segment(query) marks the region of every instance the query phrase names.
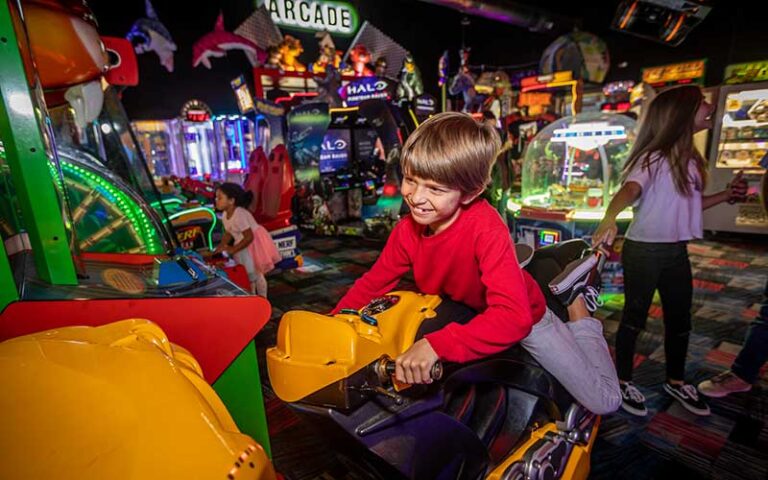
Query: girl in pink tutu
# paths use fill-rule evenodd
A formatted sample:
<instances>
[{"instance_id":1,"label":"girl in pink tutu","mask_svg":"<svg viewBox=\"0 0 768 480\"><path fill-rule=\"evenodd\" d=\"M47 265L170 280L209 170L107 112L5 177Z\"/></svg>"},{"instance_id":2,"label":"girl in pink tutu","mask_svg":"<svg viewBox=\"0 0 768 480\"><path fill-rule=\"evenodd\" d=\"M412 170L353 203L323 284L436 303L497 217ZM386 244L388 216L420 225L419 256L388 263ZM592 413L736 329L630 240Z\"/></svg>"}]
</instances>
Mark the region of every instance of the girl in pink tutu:
<instances>
[{"instance_id":1,"label":"girl in pink tutu","mask_svg":"<svg viewBox=\"0 0 768 480\"><path fill-rule=\"evenodd\" d=\"M264 227L257 223L250 212L245 208L251 203L253 196L252 192L245 192L239 185L232 183L224 183L217 187L215 195L215 208L223 213L222 219L225 232L220 244L215 248L214 253L225 252L239 264L244 266L248 274L251 285L251 292L266 297L267 293L267 283L265 274L273 269L276 263L280 261L281 257L270 236Z\"/></svg>"}]
</instances>

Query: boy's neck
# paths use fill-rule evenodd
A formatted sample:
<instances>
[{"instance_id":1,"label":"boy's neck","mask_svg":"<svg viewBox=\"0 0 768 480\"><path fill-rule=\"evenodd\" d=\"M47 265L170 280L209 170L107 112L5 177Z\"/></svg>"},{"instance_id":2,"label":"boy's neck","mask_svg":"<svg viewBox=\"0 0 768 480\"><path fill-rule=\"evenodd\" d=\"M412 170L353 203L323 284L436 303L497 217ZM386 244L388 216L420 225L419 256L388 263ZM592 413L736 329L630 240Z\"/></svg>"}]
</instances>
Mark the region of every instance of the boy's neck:
<instances>
[{"instance_id":1,"label":"boy's neck","mask_svg":"<svg viewBox=\"0 0 768 480\"><path fill-rule=\"evenodd\" d=\"M424 236L433 236L443 232L446 230L457 221L461 214L464 206L460 205L450 218L436 226L434 224L426 226L424 232Z\"/></svg>"}]
</instances>

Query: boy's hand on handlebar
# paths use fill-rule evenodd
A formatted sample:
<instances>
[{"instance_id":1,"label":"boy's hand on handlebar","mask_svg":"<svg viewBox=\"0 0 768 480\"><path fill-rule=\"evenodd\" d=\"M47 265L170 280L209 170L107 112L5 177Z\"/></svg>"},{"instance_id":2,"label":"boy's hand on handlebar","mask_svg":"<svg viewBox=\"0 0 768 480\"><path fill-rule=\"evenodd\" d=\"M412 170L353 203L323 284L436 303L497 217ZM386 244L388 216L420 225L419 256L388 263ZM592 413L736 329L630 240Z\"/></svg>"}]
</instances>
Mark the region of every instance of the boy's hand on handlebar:
<instances>
[{"instance_id":1,"label":"boy's hand on handlebar","mask_svg":"<svg viewBox=\"0 0 768 480\"><path fill-rule=\"evenodd\" d=\"M396 367L395 376L398 382L409 384L419 384L432 383L431 370L434 364L440 359L426 339L421 339L415 343L404 353L396 358Z\"/></svg>"},{"instance_id":2,"label":"boy's hand on handlebar","mask_svg":"<svg viewBox=\"0 0 768 480\"><path fill-rule=\"evenodd\" d=\"M616 224L615 220L604 218L599 225L592 237L592 246L598 246L603 244L611 246L618 232L618 228Z\"/></svg>"}]
</instances>

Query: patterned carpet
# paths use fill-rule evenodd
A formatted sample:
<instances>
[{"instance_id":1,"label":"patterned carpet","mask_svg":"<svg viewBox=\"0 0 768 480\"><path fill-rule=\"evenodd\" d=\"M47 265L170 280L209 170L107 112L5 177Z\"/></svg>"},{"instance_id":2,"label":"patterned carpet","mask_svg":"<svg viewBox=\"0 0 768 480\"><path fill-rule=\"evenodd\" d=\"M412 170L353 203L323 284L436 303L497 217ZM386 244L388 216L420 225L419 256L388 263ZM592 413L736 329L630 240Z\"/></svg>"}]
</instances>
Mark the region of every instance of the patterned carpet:
<instances>
[{"instance_id":1,"label":"patterned carpet","mask_svg":"<svg viewBox=\"0 0 768 480\"><path fill-rule=\"evenodd\" d=\"M768 373L764 367L760 384L750 392L710 401L711 417L697 417L687 412L663 392L664 371L663 332L660 304L657 298L649 312L647 330L638 338L635 380L648 399L649 416L641 418L622 413L604 417L593 453L591 479L652 479L679 476L688 479L747 479L764 480L768 478ZM257 337L274 461L277 469L289 479L369 479L364 470L331 454L322 438L301 422L269 389L263 356L265 348L274 344L278 320L284 311L298 309L328 312L348 288L377 258L381 245L351 238L310 237L302 241L301 247L306 260L304 271L291 271L269 276L269 297L273 307L273 319ZM729 367L739 350L748 324L756 314L768 272L768 244L756 242L748 244L708 240L689 245L694 277L694 330L691 337L687 369L688 380L695 384ZM603 321L608 342L612 347L624 298L614 294L596 314ZM414 289L412 279L405 279L399 288Z\"/></svg>"}]
</instances>

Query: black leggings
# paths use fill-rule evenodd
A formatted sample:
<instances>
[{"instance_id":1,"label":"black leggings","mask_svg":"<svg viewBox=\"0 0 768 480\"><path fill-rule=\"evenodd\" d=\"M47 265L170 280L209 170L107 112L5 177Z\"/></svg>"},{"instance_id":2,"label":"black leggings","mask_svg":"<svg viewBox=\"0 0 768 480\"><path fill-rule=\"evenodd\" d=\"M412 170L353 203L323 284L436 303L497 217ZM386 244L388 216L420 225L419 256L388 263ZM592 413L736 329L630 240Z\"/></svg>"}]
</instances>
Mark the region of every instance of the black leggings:
<instances>
[{"instance_id":1,"label":"black leggings","mask_svg":"<svg viewBox=\"0 0 768 480\"><path fill-rule=\"evenodd\" d=\"M623 243L622 258L624 277L625 303L622 317L616 337L616 361L618 377L624 382L632 379L633 362L637 336L644 328L655 290L658 289L661 298L665 333L664 344L667 375L668 379L684 380L685 364L691 327L692 277L686 242L670 243L650 243L633 241L628 239Z\"/></svg>"}]
</instances>

